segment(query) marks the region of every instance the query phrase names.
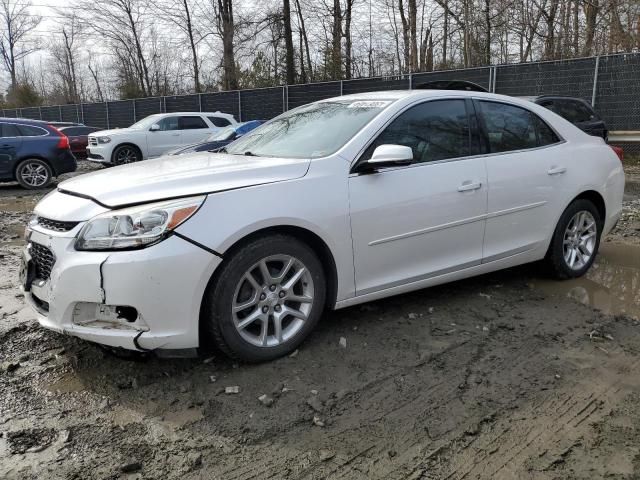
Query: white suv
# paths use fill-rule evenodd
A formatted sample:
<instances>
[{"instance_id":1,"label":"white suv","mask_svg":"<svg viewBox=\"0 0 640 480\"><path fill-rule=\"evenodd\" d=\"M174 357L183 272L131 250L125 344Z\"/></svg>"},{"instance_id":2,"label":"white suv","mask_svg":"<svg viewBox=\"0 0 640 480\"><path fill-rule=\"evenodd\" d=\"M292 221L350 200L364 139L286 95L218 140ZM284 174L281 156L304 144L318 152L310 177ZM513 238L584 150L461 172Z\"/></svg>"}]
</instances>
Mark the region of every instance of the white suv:
<instances>
[{"instance_id":1,"label":"white suv","mask_svg":"<svg viewBox=\"0 0 640 480\"><path fill-rule=\"evenodd\" d=\"M107 130L95 132L88 137L87 155L89 160L116 165L135 162L148 158L157 157L174 148L204 141L207 137L221 129L237 123L232 115L217 112L213 113L203 112L178 112L150 115L127 128Z\"/></svg>"}]
</instances>

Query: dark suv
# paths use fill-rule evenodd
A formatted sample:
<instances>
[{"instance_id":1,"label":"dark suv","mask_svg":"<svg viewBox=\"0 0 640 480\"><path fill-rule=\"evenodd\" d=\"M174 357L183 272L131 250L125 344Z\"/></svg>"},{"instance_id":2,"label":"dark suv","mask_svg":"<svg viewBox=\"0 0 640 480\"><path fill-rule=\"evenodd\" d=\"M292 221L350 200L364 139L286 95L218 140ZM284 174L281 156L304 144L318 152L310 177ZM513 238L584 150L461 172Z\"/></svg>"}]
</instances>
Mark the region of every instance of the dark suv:
<instances>
[{"instance_id":1,"label":"dark suv","mask_svg":"<svg viewBox=\"0 0 640 480\"><path fill-rule=\"evenodd\" d=\"M581 98L560 96L542 95L544 96L528 97L526 98L548 109L559 115L590 135L601 137L606 141L608 136L608 130L603 120L599 118L589 103Z\"/></svg>"},{"instance_id":2,"label":"dark suv","mask_svg":"<svg viewBox=\"0 0 640 480\"><path fill-rule=\"evenodd\" d=\"M75 171L77 166L76 160L71 151L68 138L56 128L45 122L32 120L0 118L0 181L16 181L23 187L29 189L35 189L47 187L53 178L61 174Z\"/></svg>"}]
</instances>

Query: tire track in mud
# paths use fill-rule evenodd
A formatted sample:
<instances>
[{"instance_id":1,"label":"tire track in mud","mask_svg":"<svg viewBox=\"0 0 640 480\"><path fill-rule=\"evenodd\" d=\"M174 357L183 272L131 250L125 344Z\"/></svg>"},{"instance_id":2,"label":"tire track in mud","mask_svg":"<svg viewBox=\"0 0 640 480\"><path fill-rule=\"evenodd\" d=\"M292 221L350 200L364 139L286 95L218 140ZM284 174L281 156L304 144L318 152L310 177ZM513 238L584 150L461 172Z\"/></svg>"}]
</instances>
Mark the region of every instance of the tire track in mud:
<instances>
[{"instance_id":1,"label":"tire track in mud","mask_svg":"<svg viewBox=\"0 0 640 480\"><path fill-rule=\"evenodd\" d=\"M460 480L468 478L487 479L513 478L517 474L522 479L524 471L537 472L551 470L566 457L590 428L591 423L598 421L609 415L614 407L628 395L628 389L620 388L623 383L628 384L628 376L615 373L617 366L630 364L631 371L638 372L640 361L625 356L620 360L615 361L613 367L606 364L598 368L598 378L605 381L595 384L590 380L580 381L563 390L545 395L541 400L525 405L524 409L501 419L491 426L490 430L484 433L480 440L461 449L456 449L453 443L447 454L451 457L450 470L444 478ZM640 386L640 380L633 387Z\"/></svg>"}]
</instances>

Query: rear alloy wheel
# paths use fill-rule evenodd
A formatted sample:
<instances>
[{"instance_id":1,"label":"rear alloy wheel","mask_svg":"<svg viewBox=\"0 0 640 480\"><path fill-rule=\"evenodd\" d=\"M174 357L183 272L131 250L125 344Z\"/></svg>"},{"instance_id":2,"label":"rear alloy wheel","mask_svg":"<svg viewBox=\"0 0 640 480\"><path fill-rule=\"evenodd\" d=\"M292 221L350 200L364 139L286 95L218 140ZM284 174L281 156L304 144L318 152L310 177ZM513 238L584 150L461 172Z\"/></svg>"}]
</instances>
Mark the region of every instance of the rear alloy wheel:
<instances>
[{"instance_id":1,"label":"rear alloy wheel","mask_svg":"<svg viewBox=\"0 0 640 480\"><path fill-rule=\"evenodd\" d=\"M52 177L52 171L49 165L41 159L28 159L21 162L16 169L16 179L23 188L30 189L39 189L47 187L51 183Z\"/></svg>"},{"instance_id":2,"label":"rear alloy wheel","mask_svg":"<svg viewBox=\"0 0 640 480\"><path fill-rule=\"evenodd\" d=\"M114 165L120 165L132 163L140 161L142 159L141 155L139 151L136 147L129 145L123 145L116 148L112 155Z\"/></svg>"},{"instance_id":3,"label":"rear alloy wheel","mask_svg":"<svg viewBox=\"0 0 640 480\"><path fill-rule=\"evenodd\" d=\"M554 233L547 260L554 274L559 278L573 278L581 276L587 271L594 261L598 250L600 237L602 229L602 222L599 212L593 203L585 199L580 199L572 203L565 211L561 217Z\"/></svg>"},{"instance_id":4,"label":"rear alloy wheel","mask_svg":"<svg viewBox=\"0 0 640 480\"><path fill-rule=\"evenodd\" d=\"M233 358L251 362L265 361L279 357L295 349L313 329L323 311L325 300L325 279L322 265L311 248L294 238L280 235L276 235L254 240L236 252L221 268L219 276L209 288L206 295L202 321L203 331L208 339L213 341L214 345Z\"/></svg>"}]
</instances>

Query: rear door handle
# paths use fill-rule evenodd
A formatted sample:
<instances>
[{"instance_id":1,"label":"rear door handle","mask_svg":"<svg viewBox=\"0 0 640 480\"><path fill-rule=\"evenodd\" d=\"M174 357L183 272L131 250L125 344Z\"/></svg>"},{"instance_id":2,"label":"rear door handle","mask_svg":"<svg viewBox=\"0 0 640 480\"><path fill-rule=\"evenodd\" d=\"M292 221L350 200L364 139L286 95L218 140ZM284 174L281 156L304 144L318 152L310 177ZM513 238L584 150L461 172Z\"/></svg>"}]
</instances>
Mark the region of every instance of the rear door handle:
<instances>
[{"instance_id":1,"label":"rear door handle","mask_svg":"<svg viewBox=\"0 0 640 480\"><path fill-rule=\"evenodd\" d=\"M552 167L547 171L548 175L556 175L563 174L565 173L567 169L564 167L559 167L553 166L555 167Z\"/></svg>"},{"instance_id":2,"label":"rear door handle","mask_svg":"<svg viewBox=\"0 0 640 480\"><path fill-rule=\"evenodd\" d=\"M482 184L481 182L476 182L474 183L470 181L467 181L458 187L458 192L464 192L469 191L476 190L481 188Z\"/></svg>"}]
</instances>

